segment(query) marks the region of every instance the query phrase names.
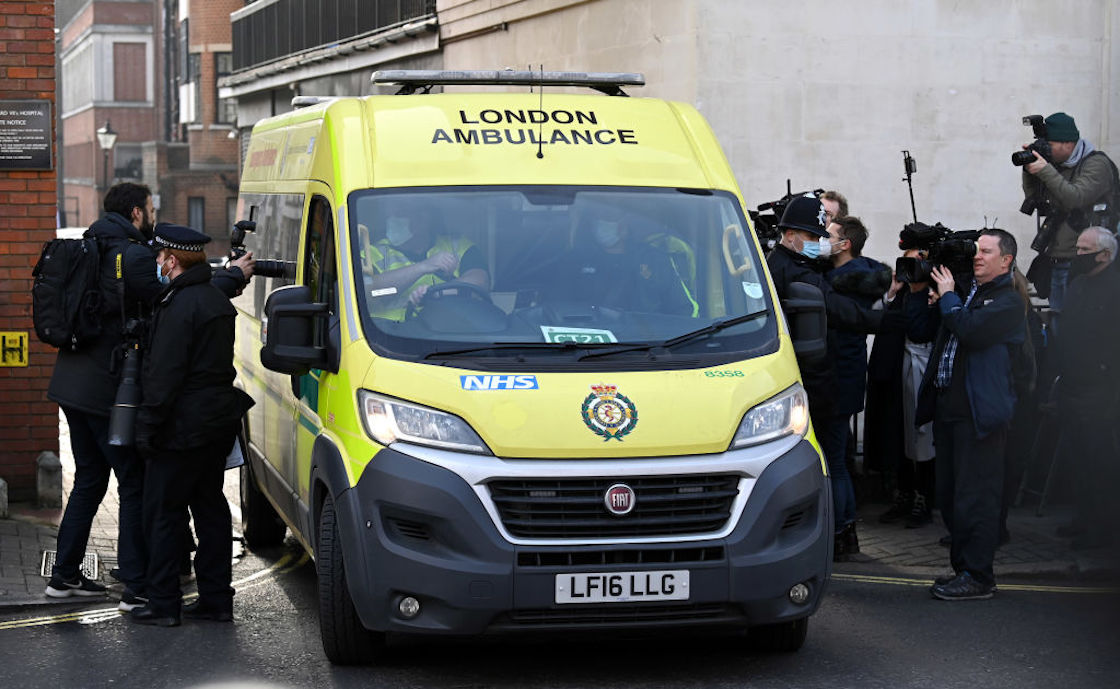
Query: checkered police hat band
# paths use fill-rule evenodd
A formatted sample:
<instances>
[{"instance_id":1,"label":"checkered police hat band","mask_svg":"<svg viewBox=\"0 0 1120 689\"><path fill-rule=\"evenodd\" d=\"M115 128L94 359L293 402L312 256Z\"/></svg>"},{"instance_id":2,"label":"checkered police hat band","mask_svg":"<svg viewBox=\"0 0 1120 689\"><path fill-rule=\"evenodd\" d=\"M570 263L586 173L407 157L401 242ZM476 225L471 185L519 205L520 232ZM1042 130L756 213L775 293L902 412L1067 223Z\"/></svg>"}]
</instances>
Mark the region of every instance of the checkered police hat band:
<instances>
[{"instance_id":1,"label":"checkered police hat band","mask_svg":"<svg viewBox=\"0 0 1120 689\"><path fill-rule=\"evenodd\" d=\"M204 243L185 243L173 242L157 235L155 238L155 242L167 248L191 252L199 252L204 251Z\"/></svg>"}]
</instances>

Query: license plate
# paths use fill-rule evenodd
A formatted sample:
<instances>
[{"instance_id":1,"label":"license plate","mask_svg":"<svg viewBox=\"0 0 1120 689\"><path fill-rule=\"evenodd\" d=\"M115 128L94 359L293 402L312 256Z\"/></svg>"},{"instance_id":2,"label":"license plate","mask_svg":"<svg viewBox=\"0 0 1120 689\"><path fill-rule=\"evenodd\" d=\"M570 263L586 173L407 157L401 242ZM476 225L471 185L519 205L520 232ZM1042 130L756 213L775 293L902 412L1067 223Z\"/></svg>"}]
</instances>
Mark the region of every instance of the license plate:
<instances>
[{"instance_id":1,"label":"license plate","mask_svg":"<svg viewBox=\"0 0 1120 689\"><path fill-rule=\"evenodd\" d=\"M555 603L562 604L660 601L689 599L689 570L667 570L659 571L585 573L557 574L555 580Z\"/></svg>"}]
</instances>

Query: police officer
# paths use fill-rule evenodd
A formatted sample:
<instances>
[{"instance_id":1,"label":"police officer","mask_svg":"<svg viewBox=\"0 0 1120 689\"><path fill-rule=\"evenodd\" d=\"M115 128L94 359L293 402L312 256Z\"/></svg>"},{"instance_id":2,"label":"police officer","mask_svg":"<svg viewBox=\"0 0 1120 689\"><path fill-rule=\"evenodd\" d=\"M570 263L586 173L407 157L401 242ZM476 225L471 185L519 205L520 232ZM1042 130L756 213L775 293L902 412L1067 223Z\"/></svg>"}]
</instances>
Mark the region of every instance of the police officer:
<instances>
[{"instance_id":1,"label":"police officer","mask_svg":"<svg viewBox=\"0 0 1120 689\"><path fill-rule=\"evenodd\" d=\"M211 283L211 273L203 248L209 237L189 227L161 223L154 229L160 280L167 285L156 303L141 379L143 397L137 420L137 444L147 458L144 488L144 516L148 529L150 557L146 576L148 605L131 610L132 619L138 623L170 627L180 625L180 617L232 621L231 517L222 489L226 457L230 454L243 414L254 403L248 395L234 387L233 347L235 310L225 295ZM189 507L193 515L198 539L195 565L200 600L181 609L182 594L177 577Z\"/></svg>"},{"instance_id":2,"label":"police officer","mask_svg":"<svg viewBox=\"0 0 1120 689\"><path fill-rule=\"evenodd\" d=\"M831 253L831 243L827 229L828 216L820 200L811 193L792 199L783 214L778 226L782 233L780 242L768 256L767 261L779 298L785 299L793 282L807 283L820 289L824 297L829 327L864 333L878 332L885 327L902 328L905 322L904 315L866 308L853 299L836 292L823 275L832 265L823 260ZM833 360L834 351L819 359L799 361L814 428L828 464L832 480L835 528L834 559L843 560L860 550L855 530L855 499L854 488L844 460L848 436L847 416L835 408L834 396L839 384Z\"/></svg>"}]
</instances>

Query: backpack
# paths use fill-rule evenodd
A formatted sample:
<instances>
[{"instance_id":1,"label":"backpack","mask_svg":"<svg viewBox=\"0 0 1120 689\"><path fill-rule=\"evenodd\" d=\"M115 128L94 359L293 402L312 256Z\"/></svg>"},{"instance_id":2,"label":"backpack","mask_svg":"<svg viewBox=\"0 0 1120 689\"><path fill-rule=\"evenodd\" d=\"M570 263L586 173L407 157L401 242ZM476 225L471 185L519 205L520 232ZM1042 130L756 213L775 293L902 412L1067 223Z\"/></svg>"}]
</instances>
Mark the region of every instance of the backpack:
<instances>
[{"instance_id":1,"label":"backpack","mask_svg":"<svg viewBox=\"0 0 1120 689\"><path fill-rule=\"evenodd\" d=\"M1103 151L1095 150L1085 157L1085 160L1099 154L1109 164L1112 174L1112 178L1109 191L1095 202L1090 210L1076 209L1070 213L1067 221L1071 228L1079 232L1092 225L1104 227L1114 234L1120 231L1120 171L1112 160ZM1078 172L1083 161L1077 167Z\"/></svg>"},{"instance_id":2,"label":"backpack","mask_svg":"<svg viewBox=\"0 0 1120 689\"><path fill-rule=\"evenodd\" d=\"M101 334L100 314L102 302L99 280L101 252L97 240L89 236L79 239L56 239L46 242L32 274L34 279L32 291L33 321L37 337L43 342L52 346L77 351Z\"/></svg>"}]
</instances>

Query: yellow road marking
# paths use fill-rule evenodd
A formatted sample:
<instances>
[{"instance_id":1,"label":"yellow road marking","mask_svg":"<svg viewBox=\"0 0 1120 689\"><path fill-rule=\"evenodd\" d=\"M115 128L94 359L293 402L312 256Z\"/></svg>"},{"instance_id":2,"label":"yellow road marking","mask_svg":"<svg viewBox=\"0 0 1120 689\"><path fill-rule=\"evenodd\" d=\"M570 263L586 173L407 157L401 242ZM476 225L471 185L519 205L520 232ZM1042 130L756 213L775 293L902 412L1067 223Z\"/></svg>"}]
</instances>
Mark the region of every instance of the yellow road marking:
<instances>
[{"instance_id":1,"label":"yellow road marking","mask_svg":"<svg viewBox=\"0 0 1120 689\"><path fill-rule=\"evenodd\" d=\"M1120 589L1111 587L1069 586L1014 584L998 583L998 591L1016 591L1050 593L1095 594L1102 594L1119 593ZM831 578L837 580L893 585L929 587L932 583L932 578L926 579L884 576L832 573Z\"/></svg>"},{"instance_id":2,"label":"yellow road marking","mask_svg":"<svg viewBox=\"0 0 1120 689\"><path fill-rule=\"evenodd\" d=\"M115 607L92 610L87 610L55 615L0 622L0 630L24 628L71 622L82 624L92 624L119 618L123 614ZM264 583L264 578L273 574L283 574L298 568L307 562L310 556L302 551L298 557L292 553L287 553L271 566L231 583L242 591L254 588ZM186 602L197 597L197 592L183 596Z\"/></svg>"}]
</instances>

